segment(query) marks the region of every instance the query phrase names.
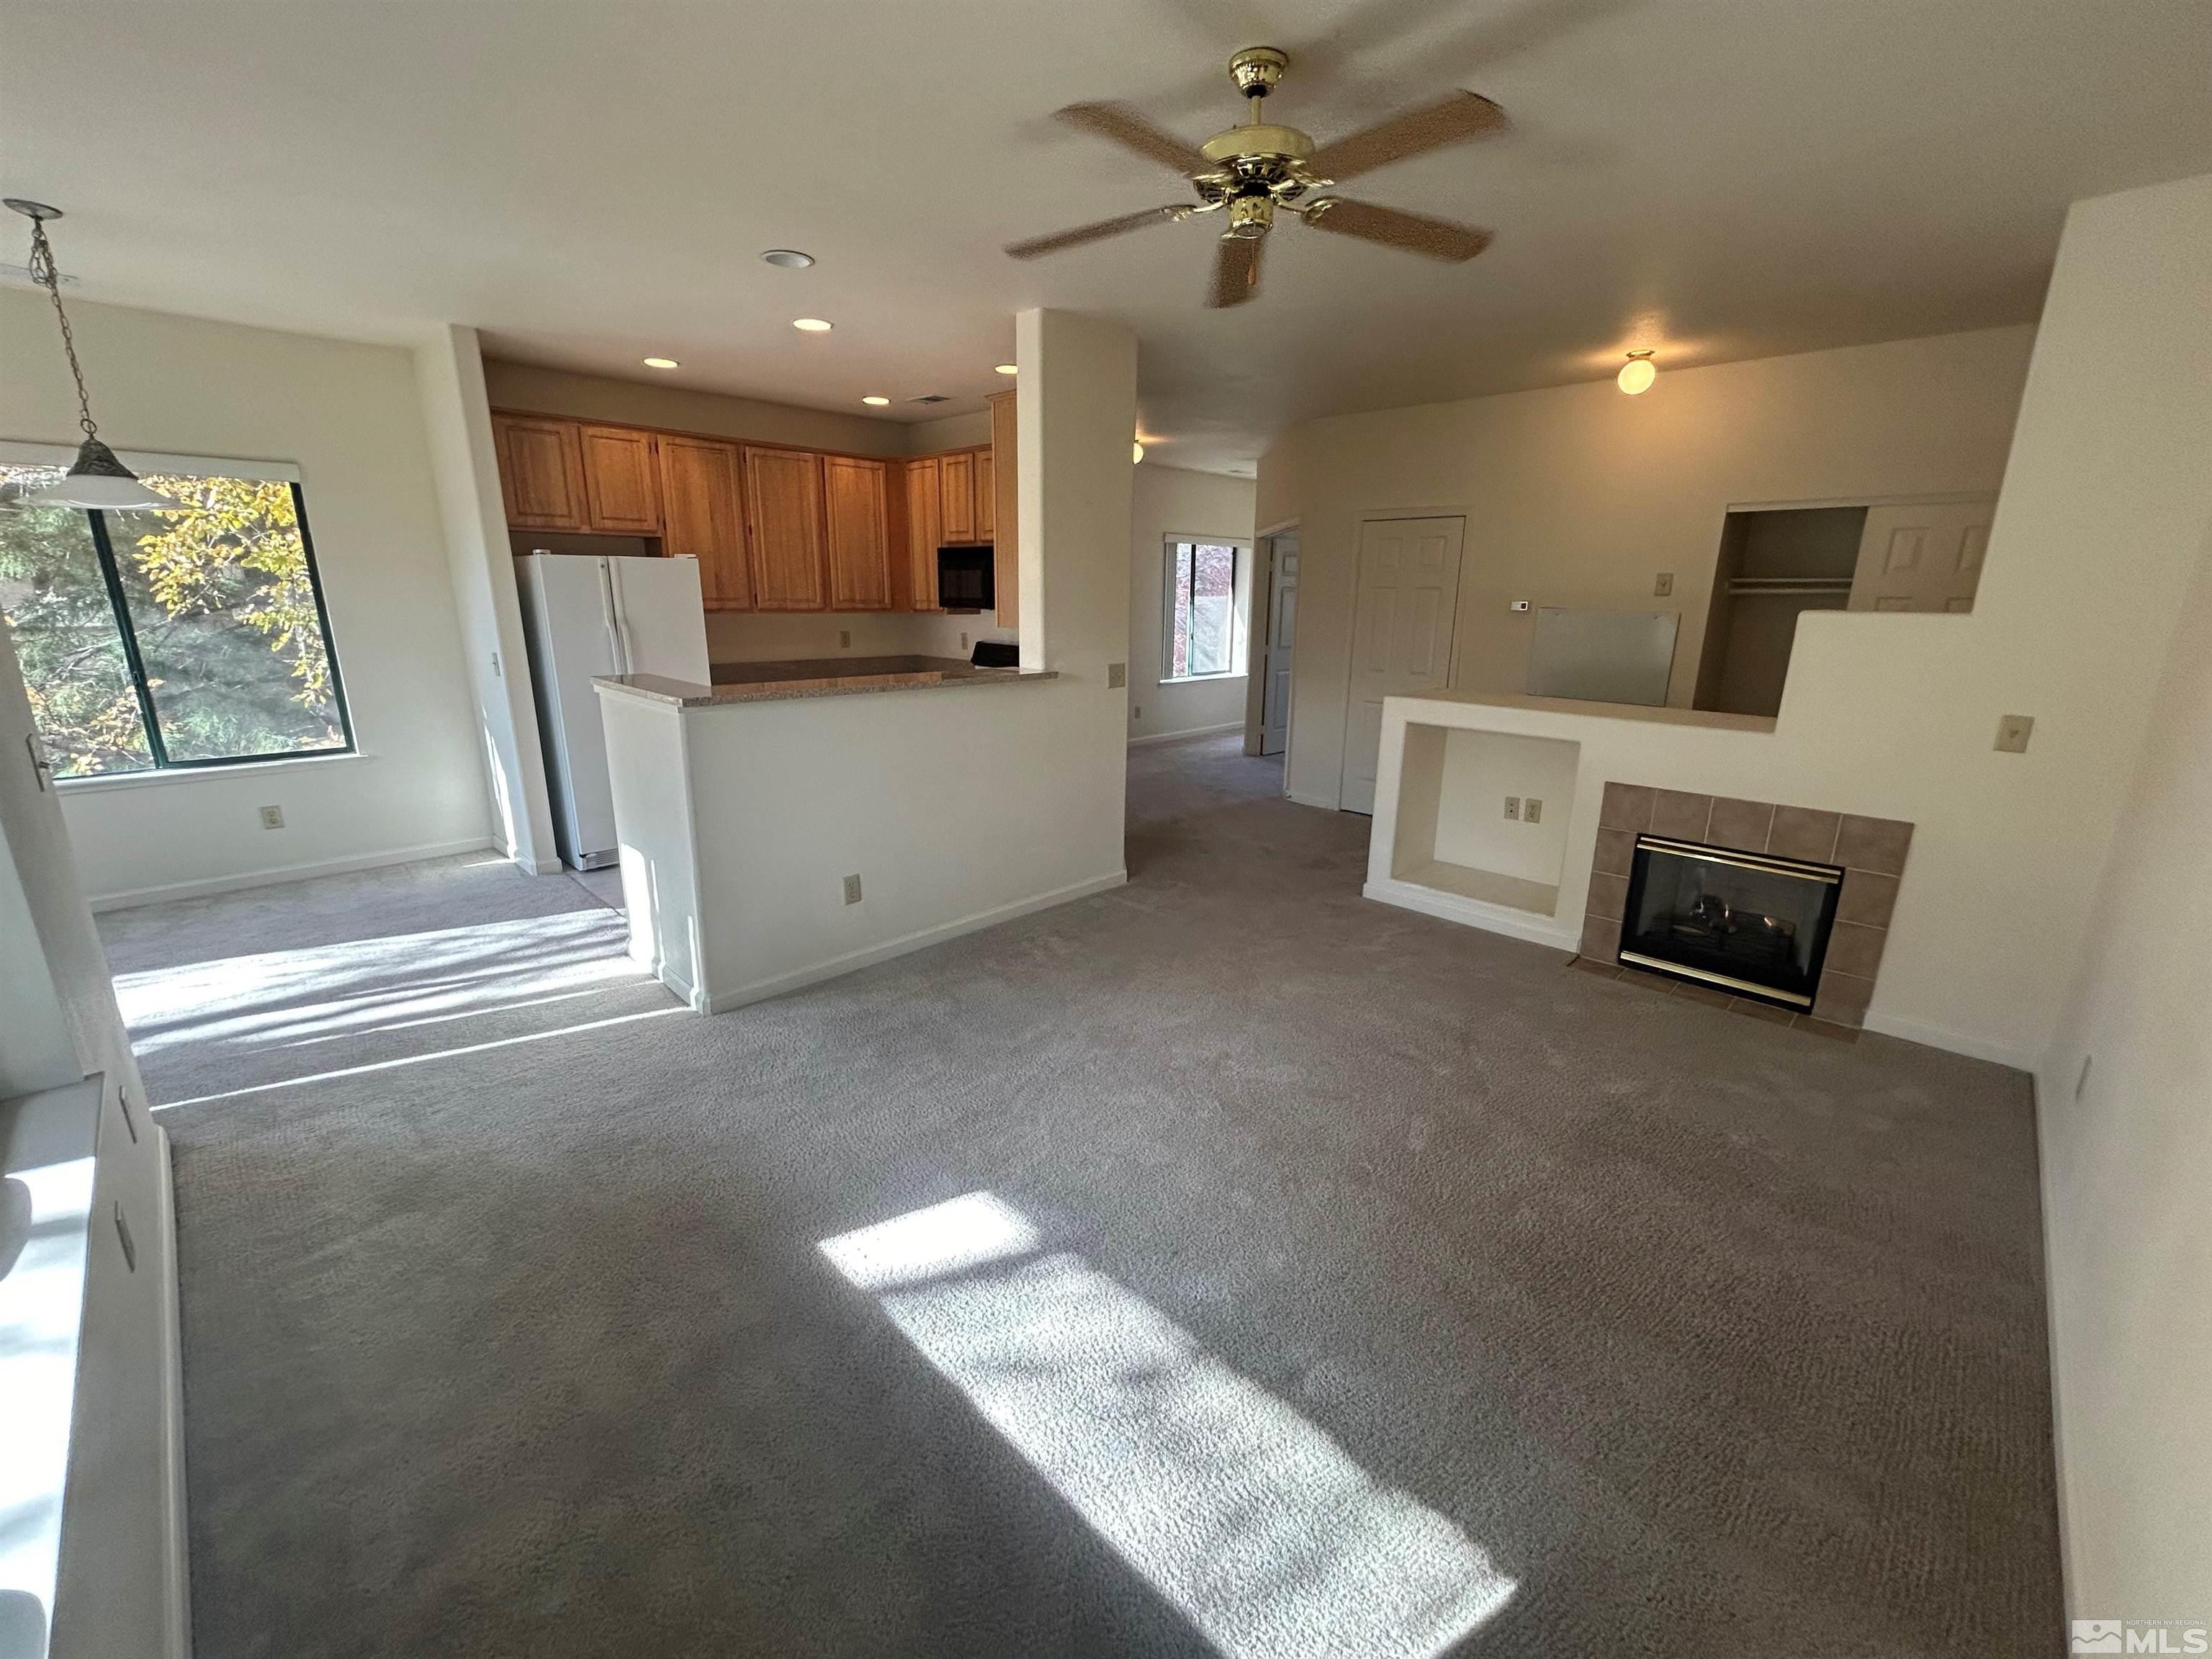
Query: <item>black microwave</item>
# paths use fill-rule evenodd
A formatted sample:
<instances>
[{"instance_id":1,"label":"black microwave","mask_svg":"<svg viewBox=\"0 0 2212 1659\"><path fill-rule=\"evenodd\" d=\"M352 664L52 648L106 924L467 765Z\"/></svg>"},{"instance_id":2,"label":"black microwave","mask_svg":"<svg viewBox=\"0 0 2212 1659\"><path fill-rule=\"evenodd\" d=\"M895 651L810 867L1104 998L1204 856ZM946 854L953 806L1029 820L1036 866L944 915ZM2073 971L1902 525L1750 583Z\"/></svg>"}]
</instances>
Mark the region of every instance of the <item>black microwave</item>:
<instances>
[{"instance_id":1,"label":"black microwave","mask_svg":"<svg viewBox=\"0 0 2212 1659\"><path fill-rule=\"evenodd\" d=\"M939 608L948 611L988 611L995 608L994 583L994 549L988 544L944 546L937 550L937 601Z\"/></svg>"}]
</instances>

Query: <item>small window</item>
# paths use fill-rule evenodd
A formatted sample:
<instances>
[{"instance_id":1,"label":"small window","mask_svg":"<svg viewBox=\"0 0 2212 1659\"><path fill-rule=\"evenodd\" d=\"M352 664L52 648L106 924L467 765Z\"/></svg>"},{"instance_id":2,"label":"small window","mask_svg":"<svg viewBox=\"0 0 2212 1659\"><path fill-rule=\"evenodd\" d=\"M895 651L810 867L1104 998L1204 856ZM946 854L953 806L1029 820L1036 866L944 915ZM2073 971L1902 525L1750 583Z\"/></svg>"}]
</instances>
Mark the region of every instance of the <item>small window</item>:
<instances>
[{"instance_id":1,"label":"small window","mask_svg":"<svg viewBox=\"0 0 2212 1659\"><path fill-rule=\"evenodd\" d=\"M1170 541L1166 549L1167 586L1163 671L1164 678L1177 679L1229 675L1236 672L1237 562L1241 551L1235 544Z\"/></svg>"},{"instance_id":2,"label":"small window","mask_svg":"<svg viewBox=\"0 0 2212 1659\"><path fill-rule=\"evenodd\" d=\"M40 735L58 777L84 777L348 751L355 747L298 485L286 481L148 473L148 485L185 504L180 510L117 512L21 505L19 497L60 477L60 467L0 464L0 612L9 623Z\"/></svg>"}]
</instances>

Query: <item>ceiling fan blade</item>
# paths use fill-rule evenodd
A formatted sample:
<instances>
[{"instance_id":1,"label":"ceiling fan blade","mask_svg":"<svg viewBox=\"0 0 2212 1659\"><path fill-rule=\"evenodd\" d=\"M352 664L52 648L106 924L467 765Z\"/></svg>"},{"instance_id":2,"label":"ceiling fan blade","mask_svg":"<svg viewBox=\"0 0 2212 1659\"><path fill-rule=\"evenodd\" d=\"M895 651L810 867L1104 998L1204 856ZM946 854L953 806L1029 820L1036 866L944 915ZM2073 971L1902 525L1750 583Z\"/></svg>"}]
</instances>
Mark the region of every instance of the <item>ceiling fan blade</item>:
<instances>
[{"instance_id":1,"label":"ceiling fan blade","mask_svg":"<svg viewBox=\"0 0 2212 1659\"><path fill-rule=\"evenodd\" d=\"M1179 206L1164 206L1100 222L1007 246L1004 252L1017 259L1028 259L1117 235L1155 223L1172 222L1184 216L1188 210Z\"/></svg>"},{"instance_id":2,"label":"ceiling fan blade","mask_svg":"<svg viewBox=\"0 0 2212 1659\"><path fill-rule=\"evenodd\" d=\"M1455 263L1469 260L1485 250L1493 238L1489 231L1448 221L1345 198L1330 197L1316 201L1303 215L1305 222L1313 228L1411 251L1430 258Z\"/></svg>"},{"instance_id":3,"label":"ceiling fan blade","mask_svg":"<svg viewBox=\"0 0 2212 1659\"><path fill-rule=\"evenodd\" d=\"M1110 102L1074 104L1056 112L1056 118L1070 125L1105 138L1186 176L1208 170L1210 165L1197 149L1161 129L1126 105Z\"/></svg>"},{"instance_id":4,"label":"ceiling fan blade","mask_svg":"<svg viewBox=\"0 0 2212 1659\"><path fill-rule=\"evenodd\" d=\"M1224 236L1220 239L1207 303L1210 307L1218 308L1242 305L1255 296L1260 271L1261 252L1265 239L1243 239Z\"/></svg>"},{"instance_id":5,"label":"ceiling fan blade","mask_svg":"<svg viewBox=\"0 0 2212 1659\"><path fill-rule=\"evenodd\" d=\"M1458 90L1435 102L1410 110L1344 138L1321 146L1307 164L1314 173L1338 182L1417 155L1503 131L1509 125L1504 112L1492 101L1470 91Z\"/></svg>"}]
</instances>

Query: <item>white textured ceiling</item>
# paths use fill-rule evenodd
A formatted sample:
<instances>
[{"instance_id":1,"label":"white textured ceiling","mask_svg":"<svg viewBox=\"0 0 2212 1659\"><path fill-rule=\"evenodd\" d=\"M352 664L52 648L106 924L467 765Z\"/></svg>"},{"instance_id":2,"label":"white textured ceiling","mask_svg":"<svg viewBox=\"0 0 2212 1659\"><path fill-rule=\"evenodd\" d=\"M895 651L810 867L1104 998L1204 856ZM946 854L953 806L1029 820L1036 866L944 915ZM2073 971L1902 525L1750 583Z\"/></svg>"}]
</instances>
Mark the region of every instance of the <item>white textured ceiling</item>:
<instances>
[{"instance_id":1,"label":"white textured ceiling","mask_svg":"<svg viewBox=\"0 0 2212 1659\"><path fill-rule=\"evenodd\" d=\"M951 413L998 386L1017 308L1049 305L1123 316L1141 337L1141 416L1176 464L1242 470L1278 429L1307 417L1605 375L1632 343L1675 366L2030 319L2069 200L2212 168L2212 4L2204 0L810 0L805 3L27 3L0 4L0 186L64 206L58 249L82 296L359 338L404 340L441 319L476 323L501 356L637 378L648 352L682 358L684 385L857 412L861 395L951 394ZM1005 241L1182 198L1176 178L1046 118L1075 100L1125 98L1194 142L1240 112L1219 64L1242 44L1291 49L1292 71L1268 113L1325 138L1459 84L1502 102L1514 133L1372 173L1346 192L1495 228L1493 249L1455 268L1285 225L1271 241L1261 297L1232 313L1202 309L1211 222L1160 228L1024 265L999 252ZM774 245L812 251L818 267L794 274L757 261ZM835 320L826 337L790 329L802 313ZM9 220L0 260L21 261L20 225Z\"/></svg>"}]
</instances>

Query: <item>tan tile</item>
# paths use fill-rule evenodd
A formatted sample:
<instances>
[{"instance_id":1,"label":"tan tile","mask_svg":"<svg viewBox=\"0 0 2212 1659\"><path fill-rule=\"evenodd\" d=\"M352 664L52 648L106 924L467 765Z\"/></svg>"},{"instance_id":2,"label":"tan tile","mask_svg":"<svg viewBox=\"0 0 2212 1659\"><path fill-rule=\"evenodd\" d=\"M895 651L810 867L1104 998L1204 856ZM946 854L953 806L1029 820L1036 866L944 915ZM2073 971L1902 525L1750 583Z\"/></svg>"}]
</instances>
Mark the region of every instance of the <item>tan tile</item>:
<instances>
[{"instance_id":1,"label":"tan tile","mask_svg":"<svg viewBox=\"0 0 2212 1659\"><path fill-rule=\"evenodd\" d=\"M1829 970L1822 975L1814 1012L1816 1018L1854 1028L1863 1025L1874 988L1874 981Z\"/></svg>"},{"instance_id":2,"label":"tan tile","mask_svg":"<svg viewBox=\"0 0 2212 1659\"><path fill-rule=\"evenodd\" d=\"M1847 921L1874 927L1888 927L1893 913L1899 885L1898 878L1854 870L1847 872L1843 882L1836 914L1838 923Z\"/></svg>"},{"instance_id":3,"label":"tan tile","mask_svg":"<svg viewBox=\"0 0 2212 1659\"><path fill-rule=\"evenodd\" d=\"M1582 933L1581 956L1584 958L1609 965L1616 965L1621 931L1619 919L1608 919L1586 915Z\"/></svg>"},{"instance_id":4,"label":"tan tile","mask_svg":"<svg viewBox=\"0 0 2212 1659\"><path fill-rule=\"evenodd\" d=\"M1727 798L1715 798L1706 838L1714 845L1754 852L1765 852L1775 810L1774 805Z\"/></svg>"},{"instance_id":5,"label":"tan tile","mask_svg":"<svg viewBox=\"0 0 2212 1659\"><path fill-rule=\"evenodd\" d=\"M1797 1015L1778 1006L1742 998L1735 998L1729 1004L1731 1012L1786 1026L1794 1023Z\"/></svg>"},{"instance_id":6,"label":"tan tile","mask_svg":"<svg viewBox=\"0 0 2212 1659\"><path fill-rule=\"evenodd\" d=\"M1902 874L1915 827L1907 822L1844 815L1842 819L1833 861L1850 868L1890 875Z\"/></svg>"},{"instance_id":7,"label":"tan tile","mask_svg":"<svg viewBox=\"0 0 2212 1659\"><path fill-rule=\"evenodd\" d=\"M1832 1022L1813 1016L1805 1016L1799 1018L1796 1029L1832 1040L1854 1044L1862 1034L1856 1028Z\"/></svg>"},{"instance_id":8,"label":"tan tile","mask_svg":"<svg viewBox=\"0 0 2212 1659\"><path fill-rule=\"evenodd\" d=\"M1662 975L1633 964L1624 964L1621 969L1621 982L1656 995L1664 996L1671 994L1675 982Z\"/></svg>"},{"instance_id":9,"label":"tan tile","mask_svg":"<svg viewBox=\"0 0 2212 1659\"><path fill-rule=\"evenodd\" d=\"M1674 988L1675 995L1712 1006L1725 1008L1736 1000L1728 993L1711 987L1696 985L1677 981Z\"/></svg>"},{"instance_id":10,"label":"tan tile","mask_svg":"<svg viewBox=\"0 0 2212 1659\"><path fill-rule=\"evenodd\" d=\"M1577 955L1571 960L1568 965L1574 969L1608 979L1618 979L1623 971L1620 967Z\"/></svg>"},{"instance_id":11,"label":"tan tile","mask_svg":"<svg viewBox=\"0 0 2212 1659\"><path fill-rule=\"evenodd\" d=\"M1649 830L1655 791L1648 787L1607 782L1604 788L1600 820L1601 827L1636 832Z\"/></svg>"},{"instance_id":12,"label":"tan tile","mask_svg":"<svg viewBox=\"0 0 2212 1659\"><path fill-rule=\"evenodd\" d=\"M1765 850L1774 855L1824 863L1832 863L1840 821L1838 814L1784 805L1777 807Z\"/></svg>"},{"instance_id":13,"label":"tan tile","mask_svg":"<svg viewBox=\"0 0 2212 1659\"><path fill-rule=\"evenodd\" d=\"M1886 943L1887 929L1855 923L1839 921L1832 932L1825 960L1825 969L1871 980L1875 977Z\"/></svg>"},{"instance_id":14,"label":"tan tile","mask_svg":"<svg viewBox=\"0 0 2212 1659\"><path fill-rule=\"evenodd\" d=\"M1617 924L1624 918L1628 880L1626 877L1593 873L1586 909L1587 915L1607 919Z\"/></svg>"},{"instance_id":15,"label":"tan tile","mask_svg":"<svg viewBox=\"0 0 2212 1659\"><path fill-rule=\"evenodd\" d=\"M1597 835L1593 871L1597 873L1626 877L1632 873L1635 836L1633 832L1625 830L1601 829Z\"/></svg>"},{"instance_id":16,"label":"tan tile","mask_svg":"<svg viewBox=\"0 0 2212 1659\"><path fill-rule=\"evenodd\" d=\"M1653 834L1697 842L1705 842L1713 803L1711 796L1662 789L1656 791L1650 832Z\"/></svg>"}]
</instances>

